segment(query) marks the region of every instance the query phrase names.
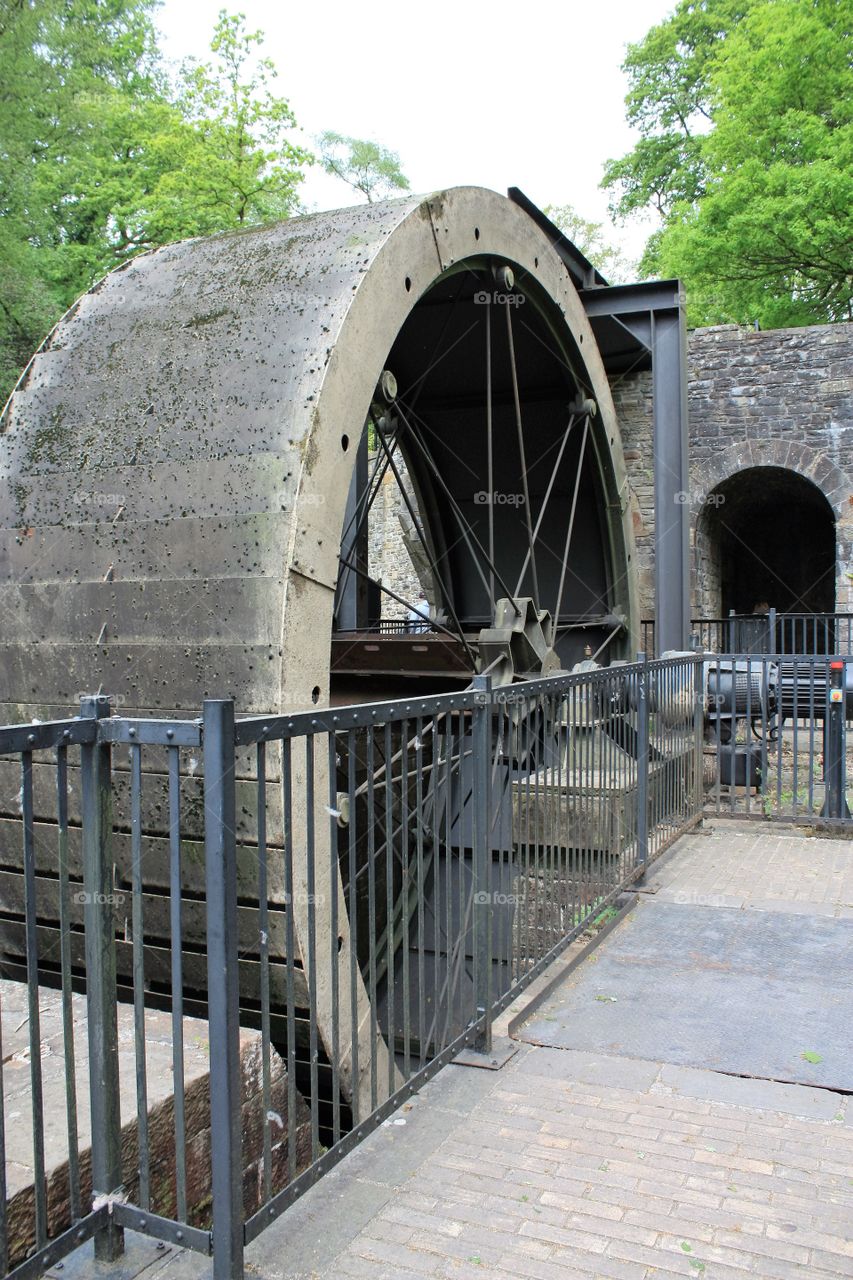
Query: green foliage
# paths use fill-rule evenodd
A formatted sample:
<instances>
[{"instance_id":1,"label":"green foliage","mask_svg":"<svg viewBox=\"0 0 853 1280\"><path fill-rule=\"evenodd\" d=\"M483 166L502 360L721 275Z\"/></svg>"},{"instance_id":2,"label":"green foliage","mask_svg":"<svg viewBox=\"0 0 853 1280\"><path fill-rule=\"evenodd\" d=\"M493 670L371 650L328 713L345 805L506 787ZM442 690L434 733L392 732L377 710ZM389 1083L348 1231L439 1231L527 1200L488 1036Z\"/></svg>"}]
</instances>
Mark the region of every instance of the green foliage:
<instances>
[{"instance_id":1,"label":"green foliage","mask_svg":"<svg viewBox=\"0 0 853 1280\"><path fill-rule=\"evenodd\" d=\"M686 284L692 323L758 322L767 327L853 319L853 8L848 0L680 0L673 15L630 49L625 66L629 76L628 119L643 135L631 154L608 164L603 182L615 190L613 210L621 217L650 204L658 209L664 221L647 246L640 270L681 277Z\"/></svg>"},{"instance_id":2,"label":"green foliage","mask_svg":"<svg viewBox=\"0 0 853 1280\"><path fill-rule=\"evenodd\" d=\"M402 172L398 154L373 142L342 135L326 130L319 139L320 161L326 172L339 178L364 196L369 203L409 188L409 181Z\"/></svg>"},{"instance_id":3,"label":"green foliage","mask_svg":"<svg viewBox=\"0 0 853 1280\"><path fill-rule=\"evenodd\" d=\"M637 266L623 254L620 248L608 239L608 229L603 224L583 218L570 204L558 206L546 205L543 211L605 278L610 283L627 283L637 279Z\"/></svg>"},{"instance_id":4,"label":"green foliage","mask_svg":"<svg viewBox=\"0 0 853 1280\"><path fill-rule=\"evenodd\" d=\"M256 54L263 37L245 31L243 19L220 12L211 45L212 61L187 63L174 89L161 70L151 18L155 0L7 0L0 10L0 211L0 392L4 400L18 371L63 310L101 275L133 254L174 240L289 215L294 209L302 168L310 157L287 140L295 120L287 102L270 90L276 68Z\"/></svg>"},{"instance_id":5,"label":"green foliage","mask_svg":"<svg viewBox=\"0 0 853 1280\"><path fill-rule=\"evenodd\" d=\"M174 238L175 234L200 234L289 216L297 208L297 189L310 154L289 142L288 133L297 123L287 100L272 93L271 84L278 74L271 60L254 56L263 39L261 32L246 33L242 16L231 16L221 10L211 46L216 61L205 63L189 61L183 70L178 103L186 123L161 143L171 161L157 187L153 209L159 237Z\"/></svg>"},{"instance_id":6,"label":"green foliage","mask_svg":"<svg viewBox=\"0 0 853 1280\"><path fill-rule=\"evenodd\" d=\"M98 150L98 162L88 173L82 159L99 139L101 121L117 96L133 94L146 101L157 94L153 31L150 21L151 0L20 0L0 8L0 206L0 396L4 399L20 368L65 307L91 280L91 273L102 268L96 246L98 189L102 176L103 147Z\"/></svg>"}]
</instances>

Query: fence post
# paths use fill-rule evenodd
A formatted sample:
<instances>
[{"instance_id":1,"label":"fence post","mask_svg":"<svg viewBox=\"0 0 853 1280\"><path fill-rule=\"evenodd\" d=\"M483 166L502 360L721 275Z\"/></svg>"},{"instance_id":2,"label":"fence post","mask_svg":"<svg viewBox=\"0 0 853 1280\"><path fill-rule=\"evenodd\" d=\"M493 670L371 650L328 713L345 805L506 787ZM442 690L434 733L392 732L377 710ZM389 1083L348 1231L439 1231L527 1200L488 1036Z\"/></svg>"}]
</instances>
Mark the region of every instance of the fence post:
<instances>
[{"instance_id":1,"label":"fence post","mask_svg":"<svg viewBox=\"0 0 853 1280\"><path fill-rule=\"evenodd\" d=\"M213 1280L243 1280L243 1232L240 1056L235 815L235 771L234 700L204 700L203 722L208 1010L210 1053L210 1084L213 1250Z\"/></svg>"},{"instance_id":2,"label":"fence post","mask_svg":"<svg viewBox=\"0 0 853 1280\"><path fill-rule=\"evenodd\" d=\"M702 812L704 805L704 741L705 719L705 663L703 650L699 648L694 659L695 664L693 678L694 772L693 816Z\"/></svg>"},{"instance_id":3,"label":"fence post","mask_svg":"<svg viewBox=\"0 0 853 1280\"><path fill-rule=\"evenodd\" d=\"M477 1018L484 1018L484 1025L474 1044L475 1051L487 1054L492 1051L492 1004L491 997L493 918L493 903L489 825L491 814L491 676L477 675L473 678L474 706L472 717L472 787L473 821L472 842L474 986Z\"/></svg>"},{"instance_id":4,"label":"fence post","mask_svg":"<svg viewBox=\"0 0 853 1280\"><path fill-rule=\"evenodd\" d=\"M637 848L638 864L642 869L641 880L645 875L648 862L649 830L649 715L648 660L645 652L640 652L636 657L640 667L637 678Z\"/></svg>"},{"instance_id":5,"label":"fence post","mask_svg":"<svg viewBox=\"0 0 853 1280\"><path fill-rule=\"evenodd\" d=\"M845 736L846 696L845 663L843 659L832 659L828 665L828 704L825 714L824 741L824 767L825 797L820 816L831 819L851 818L850 811L846 801Z\"/></svg>"},{"instance_id":6,"label":"fence post","mask_svg":"<svg viewBox=\"0 0 853 1280\"><path fill-rule=\"evenodd\" d=\"M81 799L87 1017L91 1126L92 1199L119 1194L122 1187L120 1106L118 1058L116 958L114 919L114 879L110 848L112 825L111 746L96 740L81 747ZM114 1263L124 1251L123 1232L110 1214L106 1225L94 1235L95 1260ZM111 715L110 699L102 695L83 695L80 700L80 718L98 721Z\"/></svg>"}]
</instances>

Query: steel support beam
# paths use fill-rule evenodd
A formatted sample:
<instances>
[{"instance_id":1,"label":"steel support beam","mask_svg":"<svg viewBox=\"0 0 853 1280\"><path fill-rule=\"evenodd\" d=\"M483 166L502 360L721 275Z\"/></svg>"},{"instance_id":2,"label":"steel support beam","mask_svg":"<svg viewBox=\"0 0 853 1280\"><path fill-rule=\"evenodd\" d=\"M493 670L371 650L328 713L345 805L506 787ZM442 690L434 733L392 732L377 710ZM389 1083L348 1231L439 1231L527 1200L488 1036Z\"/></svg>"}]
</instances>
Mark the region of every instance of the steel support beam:
<instances>
[{"instance_id":1,"label":"steel support beam","mask_svg":"<svg viewBox=\"0 0 853 1280\"><path fill-rule=\"evenodd\" d=\"M677 280L581 290L580 296L592 324L608 322L624 334L631 334L637 345L637 369L651 365L653 384L653 462L655 505L655 595L656 635L658 651L687 649L690 613L689 553L689 463L687 389L687 337L682 288ZM607 368L606 349L601 351Z\"/></svg>"}]
</instances>

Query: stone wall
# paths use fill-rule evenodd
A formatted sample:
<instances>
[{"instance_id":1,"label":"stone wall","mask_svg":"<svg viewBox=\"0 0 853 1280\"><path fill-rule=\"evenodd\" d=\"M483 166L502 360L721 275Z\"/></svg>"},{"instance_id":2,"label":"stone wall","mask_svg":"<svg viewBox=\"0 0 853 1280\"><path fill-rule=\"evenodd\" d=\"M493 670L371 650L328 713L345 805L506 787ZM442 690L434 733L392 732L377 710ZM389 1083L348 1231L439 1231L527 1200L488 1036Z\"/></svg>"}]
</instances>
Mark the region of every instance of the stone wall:
<instances>
[{"instance_id":1,"label":"stone wall","mask_svg":"<svg viewBox=\"0 0 853 1280\"><path fill-rule=\"evenodd\" d=\"M392 471L387 468L368 518L368 571L373 579L415 606L424 593L412 556L413 544L418 538L407 537L411 522L400 488ZM381 601L382 619L405 619L408 609L384 592ZM404 483L408 482L408 474L403 460L398 452L394 459ZM369 457L369 474L374 469L375 455ZM418 510L410 488L408 494L413 509Z\"/></svg>"},{"instance_id":2,"label":"stone wall","mask_svg":"<svg viewBox=\"0 0 853 1280\"><path fill-rule=\"evenodd\" d=\"M703 534L709 498L722 483L748 467L778 467L809 480L823 493L835 516L837 549L835 606L838 611L853 610L853 325L841 324L760 332L731 325L695 330L689 334L688 396L690 449L691 573L694 612L706 615L720 612L718 547ZM654 497L653 493L651 373L616 378L612 388L625 449L638 549L642 617L654 617Z\"/></svg>"},{"instance_id":3,"label":"stone wall","mask_svg":"<svg viewBox=\"0 0 853 1280\"><path fill-rule=\"evenodd\" d=\"M839 324L760 332L731 325L695 330L689 334L688 388L691 480L687 497L691 513L690 541L694 615L715 616L721 611L719 545L705 533L709 499L719 486L747 467L777 467L809 480L824 494L835 516L837 548L835 606L838 611L853 610L853 325ZM637 549L641 617L654 617L654 538L653 439L651 372L614 377L612 391L620 425L631 491L630 498ZM386 477L371 526L370 571L405 598L420 590L398 515L401 505L396 484ZM402 616L404 611L387 598L383 602L384 616Z\"/></svg>"}]
</instances>

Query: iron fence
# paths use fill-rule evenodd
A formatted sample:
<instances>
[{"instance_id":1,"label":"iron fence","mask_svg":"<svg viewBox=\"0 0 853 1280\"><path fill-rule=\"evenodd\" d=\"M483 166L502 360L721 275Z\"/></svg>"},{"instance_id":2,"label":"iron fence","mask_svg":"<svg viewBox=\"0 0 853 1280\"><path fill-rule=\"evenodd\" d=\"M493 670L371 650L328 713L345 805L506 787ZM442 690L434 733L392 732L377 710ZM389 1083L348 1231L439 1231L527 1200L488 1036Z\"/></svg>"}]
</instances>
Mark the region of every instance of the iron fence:
<instances>
[{"instance_id":1,"label":"iron fence","mask_svg":"<svg viewBox=\"0 0 853 1280\"><path fill-rule=\"evenodd\" d=\"M853 787L853 659L808 656L748 655L710 657L706 662L705 779L707 811L720 815L767 818L853 830L847 796Z\"/></svg>"},{"instance_id":2,"label":"iron fence","mask_svg":"<svg viewBox=\"0 0 853 1280\"><path fill-rule=\"evenodd\" d=\"M485 676L464 692L397 702L237 720L232 702L208 701L197 721L111 717L107 698L86 699L79 718L0 730L0 766L20 776L18 812L2 819L0 925L3 997L26 990L25 1089L3 1084L0 1147L28 1169L24 1184L0 1188L4 1275L35 1277L90 1237L100 1259L118 1257L125 1227L213 1255L217 1280L241 1277L244 1246L423 1082L466 1047L488 1051L493 1017L645 871L648 862L702 815L702 659L690 656L668 661L640 662L493 689ZM52 1106L43 1086L43 1020L56 1019L55 1050L63 1105ZM11 1120L25 1098L29 1120Z\"/></svg>"},{"instance_id":3,"label":"iron fence","mask_svg":"<svg viewBox=\"0 0 853 1280\"><path fill-rule=\"evenodd\" d=\"M690 624L696 648L708 652L735 654L764 654L790 656L806 655L825 656L853 654L853 613L782 613L772 609L766 613L709 618L702 617L692 618ZM642 651L650 658L656 655L655 619L645 619L641 624Z\"/></svg>"}]
</instances>

